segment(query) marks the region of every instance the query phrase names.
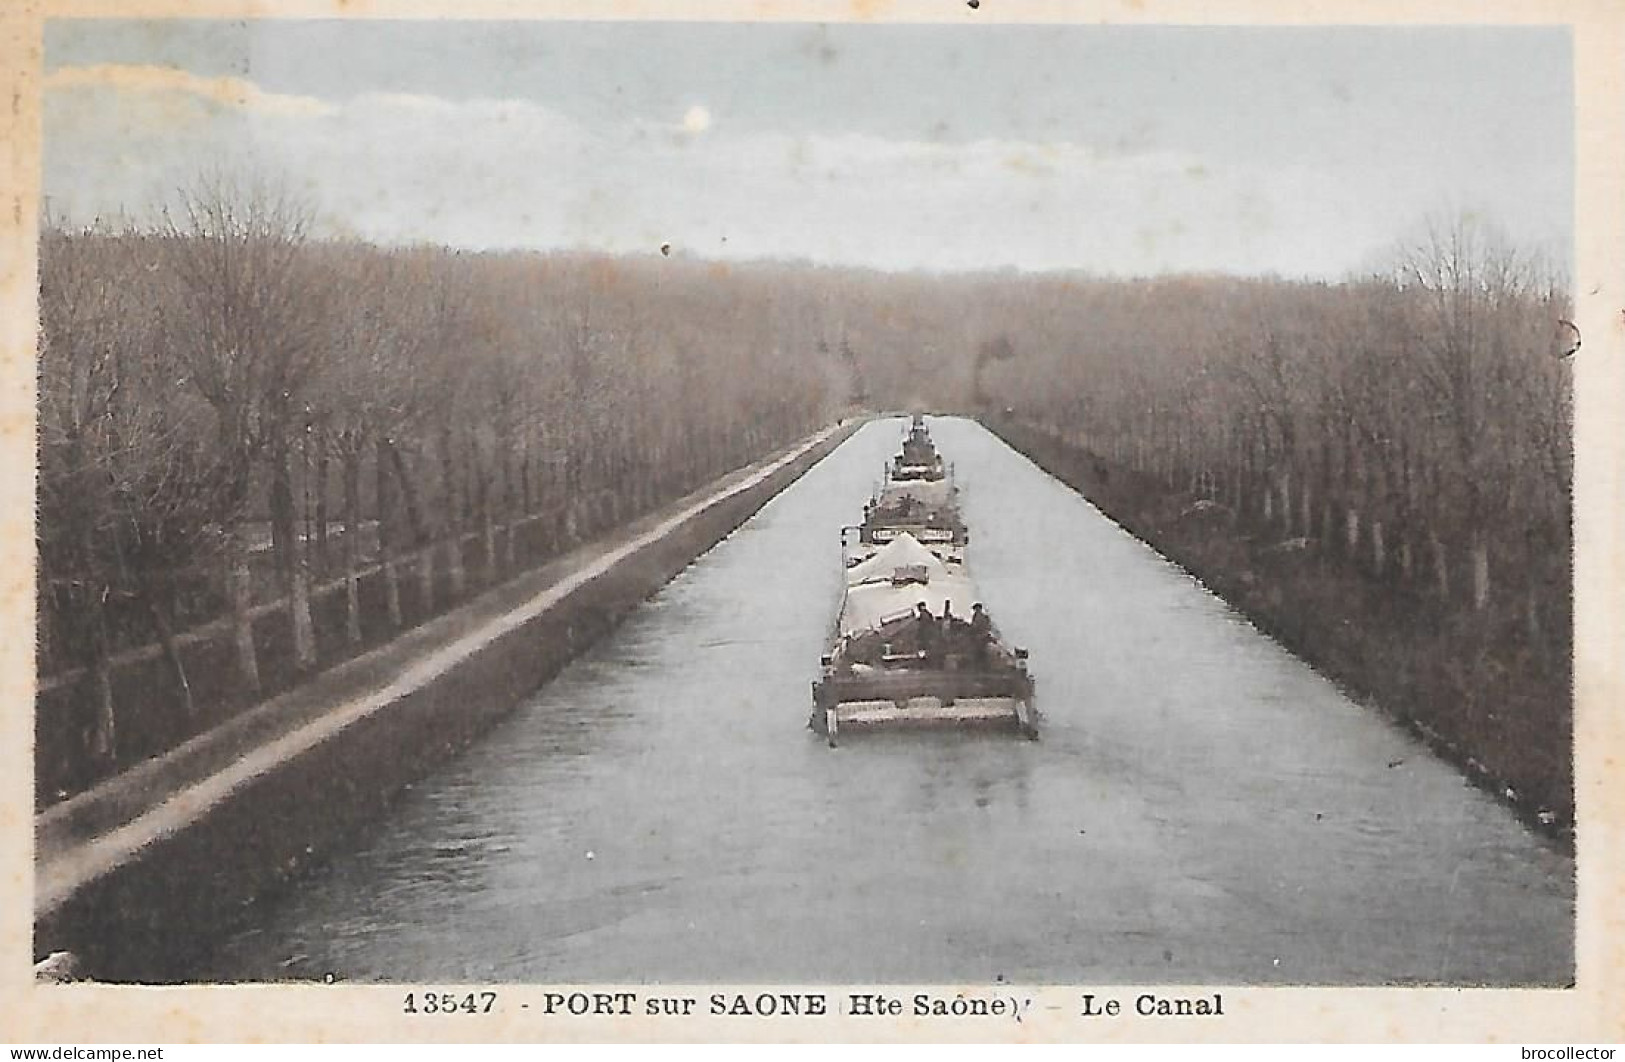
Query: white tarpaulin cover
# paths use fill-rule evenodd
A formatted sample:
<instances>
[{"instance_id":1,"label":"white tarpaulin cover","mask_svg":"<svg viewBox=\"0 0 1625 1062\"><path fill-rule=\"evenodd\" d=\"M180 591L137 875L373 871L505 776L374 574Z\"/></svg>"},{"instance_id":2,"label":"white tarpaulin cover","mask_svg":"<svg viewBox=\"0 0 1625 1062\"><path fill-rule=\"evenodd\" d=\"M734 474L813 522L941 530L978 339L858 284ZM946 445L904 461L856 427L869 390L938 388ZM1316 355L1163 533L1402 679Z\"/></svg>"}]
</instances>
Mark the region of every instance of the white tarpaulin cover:
<instances>
[{"instance_id":1,"label":"white tarpaulin cover","mask_svg":"<svg viewBox=\"0 0 1625 1062\"><path fill-rule=\"evenodd\" d=\"M968 621L977 598L974 585L962 571L952 570L910 535L903 533L868 559L848 570L848 586L839 621L839 632L843 637L861 631L876 629L892 618L904 618L923 601L933 615L941 617L945 603L951 604L953 614ZM923 571L927 580L924 584L914 581L893 585L892 578L901 569L908 569L911 576Z\"/></svg>"},{"instance_id":2,"label":"white tarpaulin cover","mask_svg":"<svg viewBox=\"0 0 1625 1062\"><path fill-rule=\"evenodd\" d=\"M861 631L877 629L887 620L904 618L913 611L918 603L924 602L933 615L940 617L945 603L951 603L954 616L968 620L978 599L968 577L948 575L925 584L912 583L895 586L888 582L865 584L848 588L840 619L840 634L844 636Z\"/></svg>"},{"instance_id":3,"label":"white tarpaulin cover","mask_svg":"<svg viewBox=\"0 0 1625 1062\"><path fill-rule=\"evenodd\" d=\"M945 564L908 532L900 532L896 537L865 560L847 570L847 584L852 585L872 580L891 580L898 569L923 566L929 578L934 579L948 574Z\"/></svg>"}]
</instances>

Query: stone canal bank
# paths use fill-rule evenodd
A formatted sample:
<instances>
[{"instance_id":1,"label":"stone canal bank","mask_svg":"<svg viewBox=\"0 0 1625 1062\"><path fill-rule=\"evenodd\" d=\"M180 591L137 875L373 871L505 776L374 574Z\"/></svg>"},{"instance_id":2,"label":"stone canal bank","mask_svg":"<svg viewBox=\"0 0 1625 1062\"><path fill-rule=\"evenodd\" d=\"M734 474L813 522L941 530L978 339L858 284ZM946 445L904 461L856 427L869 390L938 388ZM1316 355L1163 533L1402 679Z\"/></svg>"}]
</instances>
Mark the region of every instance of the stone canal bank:
<instances>
[{"instance_id":1,"label":"stone canal bank","mask_svg":"<svg viewBox=\"0 0 1625 1062\"><path fill-rule=\"evenodd\" d=\"M171 980L222 932L243 922L254 905L384 811L397 792L458 752L643 601L848 438L858 425L848 421L733 474L541 568L524 573L401 637L36 817L35 957L69 950L79 975L112 980Z\"/></svg>"}]
</instances>

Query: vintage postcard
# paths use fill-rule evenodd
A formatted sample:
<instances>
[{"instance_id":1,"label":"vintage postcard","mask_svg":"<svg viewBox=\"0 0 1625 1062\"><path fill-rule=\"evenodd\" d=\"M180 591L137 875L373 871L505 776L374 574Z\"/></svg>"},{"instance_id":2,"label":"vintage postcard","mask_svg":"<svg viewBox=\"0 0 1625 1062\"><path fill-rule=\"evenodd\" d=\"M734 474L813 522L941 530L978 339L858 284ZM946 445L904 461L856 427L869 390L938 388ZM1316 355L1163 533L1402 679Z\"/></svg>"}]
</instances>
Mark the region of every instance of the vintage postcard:
<instances>
[{"instance_id":1,"label":"vintage postcard","mask_svg":"<svg viewBox=\"0 0 1625 1062\"><path fill-rule=\"evenodd\" d=\"M63 0L5 15L10 110L6 512L5 993L0 1039L16 1042L315 1040L1459 1040L1581 1045L1625 1037L1621 951L1622 402L1625 386L1625 16L1605 3L1349 5L1040 2L487 4Z\"/></svg>"}]
</instances>

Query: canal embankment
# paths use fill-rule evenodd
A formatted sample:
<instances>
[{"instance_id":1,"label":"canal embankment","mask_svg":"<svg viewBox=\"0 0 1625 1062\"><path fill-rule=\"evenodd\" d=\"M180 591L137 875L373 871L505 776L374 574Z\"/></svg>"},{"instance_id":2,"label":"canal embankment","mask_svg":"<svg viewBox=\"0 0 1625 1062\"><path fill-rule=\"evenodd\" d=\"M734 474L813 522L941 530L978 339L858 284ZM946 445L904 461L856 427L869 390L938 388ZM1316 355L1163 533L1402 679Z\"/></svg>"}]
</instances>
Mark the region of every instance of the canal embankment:
<instances>
[{"instance_id":1,"label":"canal embankment","mask_svg":"<svg viewBox=\"0 0 1625 1062\"><path fill-rule=\"evenodd\" d=\"M71 951L82 974L105 979L163 979L173 972L152 966L151 955L182 963L266 896L333 851L345 837L383 812L400 789L454 755L635 607L844 441L858 425L837 425L726 477L538 569L524 573L381 646L36 816L35 953Z\"/></svg>"},{"instance_id":2,"label":"canal embankment","mask_svg":"<svg viewBox=\"0 0 1625 1062\"><path fill-rule=\"evenodd\" d=\"M1570 671L1564 645L1550 645L1517 622L1501 623L1469 609L1451 608L1406 584L1398 571L1368 572L1338 553L1337 544L1284 534L1269 524L1110 460L1045 429L1009 418L993 418L985 425L1013 448L1085 497L1118 524L1180 566L1258 627L1361 701L1381 711L1418 736L1477 785L1510 805L1529 826L1572 851L1574 815Z\"/></svg>"}]
</instances>

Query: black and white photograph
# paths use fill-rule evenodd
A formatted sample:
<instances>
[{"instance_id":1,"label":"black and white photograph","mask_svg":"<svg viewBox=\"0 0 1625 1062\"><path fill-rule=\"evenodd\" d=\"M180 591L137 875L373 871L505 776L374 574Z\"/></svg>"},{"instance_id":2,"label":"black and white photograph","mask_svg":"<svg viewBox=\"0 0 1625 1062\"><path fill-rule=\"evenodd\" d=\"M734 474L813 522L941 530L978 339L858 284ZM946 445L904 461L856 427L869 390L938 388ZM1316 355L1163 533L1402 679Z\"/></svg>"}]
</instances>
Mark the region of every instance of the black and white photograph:
<instances>
[{"instance_id":1,"label":"black and white photograph","mask_svg":"<svg viewBox=\"0 0 1625 1062\"><path fill-rule=\"evenodd\" d=\"M1235 1018L1238 993L1287 987L1574 991L1585 947L1579 913L1590 809L1578 794L1576 494L1578 369L1618 339L1582 326L1576 27L1545 23L1235 24L1001 18L999 0L959 0L912 19L699 17L277 17L44 17L38 45L37 247L32 586L32 656L32 910L35 986L400 986L405 1008L489 1008L508 986L628 986L661 1017L858 1015L896 995L904 1016L965 1018L1041 1006L1079 1022L1110 1002L1144 1017ZM752 987L658 1001L659 985ZM454 1000L405 986L476 986ZM528 997L576 1015L574 994Z\"/></svg>"}]
</instances>

